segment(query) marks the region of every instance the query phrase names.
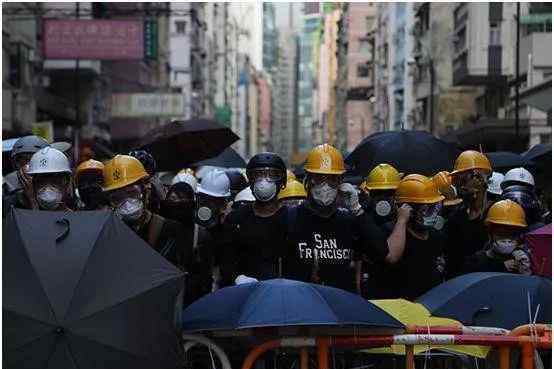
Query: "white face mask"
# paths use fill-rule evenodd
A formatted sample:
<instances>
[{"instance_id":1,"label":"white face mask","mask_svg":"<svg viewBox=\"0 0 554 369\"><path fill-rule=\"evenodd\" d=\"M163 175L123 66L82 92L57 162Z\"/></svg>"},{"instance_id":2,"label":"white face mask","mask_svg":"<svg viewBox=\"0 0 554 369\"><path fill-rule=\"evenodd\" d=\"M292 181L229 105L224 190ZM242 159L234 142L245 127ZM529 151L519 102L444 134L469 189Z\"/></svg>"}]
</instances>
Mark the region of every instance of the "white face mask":
<instances>
[{"instance_id":1,"label":"white face mask","mask_svg":"<svg viewBox=\"0 0 554 369\"><path fill-rule=\"evenodd\" d=\"M338 190L330 186L326 183L323 183L312 187L311 191L311 195L315 202L321 206L326 207L332 204L336 199Z\"/></svg>"},{"instance_id":2,"label":"white face mask","mask_svg":"<svg viewBox=\"0 0 554 369\"><path fill-rule=\"evenodd\" d=\"M42 209L49 210L55 209L62 202L63 198L63 194L61 190L54 186L47 185L37 190L37 201L39 205Z\"/></svg>"},{"instance_id":3,"label":"white face mask","mask_svg":"<svg viewBox=\"0 0 554 369\"><path fill-rule=\"evenodd\" d=\"M518 240L512 239L506 238L508 239L494 239L493 242L493 247L494 251L500 254L507 255L511 254L514 251L518 244Z\"/></svg>"},{"instance_id":4,"label":"white face mask","mask_svg":"<svg viewBox=\"0 0 554 369\"><path fill-rule=\"evenodd\" d=\"M267 202L273 200L277 192L277 187L275 182L270 181L266 179L256 180L252 189L253 196L260 202Z\"/></svg>"},{"instance_id":5,"label":"white face mask","mask_svg":"<svg viewBox=\"0 0 554 369\"><path fill-rule=\"evenodd\" d=\"M129 198L125 200L120 204L118 206L115 210L116 215L122 219L125 223L131 224L135 223L142 217L144 209L144 205L140 199Z\"/></svg>"}]
</instances>

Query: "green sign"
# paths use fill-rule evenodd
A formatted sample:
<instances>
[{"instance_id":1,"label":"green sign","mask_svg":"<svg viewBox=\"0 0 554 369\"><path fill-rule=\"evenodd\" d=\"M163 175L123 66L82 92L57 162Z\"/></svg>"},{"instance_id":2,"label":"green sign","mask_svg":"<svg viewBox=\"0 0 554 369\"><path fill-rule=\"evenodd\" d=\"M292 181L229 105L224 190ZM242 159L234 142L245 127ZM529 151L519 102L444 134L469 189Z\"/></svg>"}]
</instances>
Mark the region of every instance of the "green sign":
<instances>
[{"instance_id":1,"label":"green sign","mask_svg":"<svg viewBox=\"0 0 554 369\"><path fill-rule=\"evenodd\" d=\"M222 106L216 107L215 112L215 120L219 123L229 127L231 122L231 118L232 112L229 106L226 105Z\"/></svg>"},{"instance_id":2,"label":"green sign","mask_svg":"<svg viewBox=\"0 0 554 369\"><path fill-rule=\"evenodd\" d=\"M145 59L157 59L158 51L158 27L157 20L146 20L144 23L144 53Z\"/></svg>"}]
</instances>

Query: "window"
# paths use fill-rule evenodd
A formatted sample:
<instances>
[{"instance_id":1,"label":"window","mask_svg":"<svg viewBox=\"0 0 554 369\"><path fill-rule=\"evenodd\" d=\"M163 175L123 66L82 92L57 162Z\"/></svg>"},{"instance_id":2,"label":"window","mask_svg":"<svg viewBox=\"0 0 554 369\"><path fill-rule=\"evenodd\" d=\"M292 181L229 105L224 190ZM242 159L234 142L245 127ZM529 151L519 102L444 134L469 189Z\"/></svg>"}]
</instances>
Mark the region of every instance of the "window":
<instances>
[{"instance_id":1,"label":"window","mask_svg":"<svg viewBox=\"0 0 554 369\"><path fill-rule=\"evenodd\" d=\"M357 77L364 78L370 77L369 76L369 65L366 63L361 63L363 64L358 64L357 69Z\"/></svg>"},{"instance_id":2,"label":"window","mask_svg":"<svg viewBox=\"0 0 554 369\"><path fill-rule=\"evenodd\" d=\"M185 34L186 32L186 21L175 21L175 29L177 34Z\"/></svg>"},{"instance_id":3,"label":"window","mask_svg":"<svg viewBox=\"0 0 554 369\"><path fill-rule=\"evenodd\" d=\"M383 67L387 67L388 65L389 52L388 49L388 44L386 44L383 46L383 50L382 63Z\"/></svg>"},{"instance_id":4,"label":"window","mask_svg":"<svg viewBox=\"0 0 554 369\"><path fill-rule=\"evenodd\" d=\"M370 44L368 40L364 39L360 39L359 42L359 52L362 53L369 53L370 51Z\"/></svg>"},{"instance_id":5,"label":"window","mask_svg":"<svg viewBox=\"0 0 554 369\"><path fill-rule=\"evenodd\" d=\"M500 23L492 22L490 23L489 40L489 45L493 45L496 46L501 45L501 28Z\"/></svg>"}]
</instances>

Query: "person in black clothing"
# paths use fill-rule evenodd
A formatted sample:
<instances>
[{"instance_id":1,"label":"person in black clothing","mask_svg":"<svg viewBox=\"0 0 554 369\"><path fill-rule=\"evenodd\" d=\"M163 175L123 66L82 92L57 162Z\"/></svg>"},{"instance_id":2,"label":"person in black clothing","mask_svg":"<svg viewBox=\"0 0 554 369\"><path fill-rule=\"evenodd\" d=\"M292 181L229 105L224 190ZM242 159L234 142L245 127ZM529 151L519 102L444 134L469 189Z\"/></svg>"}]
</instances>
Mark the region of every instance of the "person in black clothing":
<instances>
[{"instance_id":1,"label":"person in black clothing","mask_svg":"<svg viewBox=\"0 0 554 369\"><path fill-rule=\"evenodd\" d=\"M78 204L78 208L81 210L99 210L107 208L107 202L102 189L104 165L100 162L92 159L89 159L79 164L75 171L74 181L77 189L79 199Z\"/></svg>"},{"instance_id":2,"label":"person in black clothing","mask_svg":"<svg viewBox=\"0 0 554 369\"><path fill-rule=\"evenodd\" d=\"M144 150L131 150L128 155L134 157L141 162L149 177L150 186L149 197L150 197L148 201L149 203L150 210L156 213L160 213L160 209L161 203L166 196L165 188L158 177L156 176L157 164L154 158L148 151Z\"/></svg>"},{"instance_id":3,"label":"person in black clothing","mask_svg":"<svg viewBox=\"0 0 554 369\"><path fill-rule=\"evenodd\" d=\"M280 254L285 244L286 228L286 208L282 207L278 199L279 192L285 187L287 172L283 161L276 153L265 152L256 155L249 160L247 167L247 175L252 193L255 198L254 202L233 210L226 218L226 222L233 227L233 241L236 258L236 271L232 273L237 284L259 280L275 278L280 276Z\"/></svg>"},{"instance_id":4,"label":"person in black clothing","mask_svg":"<svg viewBox=\"0 0 554 369\"><path fill-rule=\"evenodd\" d=\"M485 222L489 230L490 235L490 239L485 248L466 259L464 267L464 272L468 273L473 272L494 272L515 273L528 275L532 274L531 256L529 251L522 241L522 236L527 228L527 224L523 208L516 203L510 200L502 200L494 204L490 209Z\"/></svg>"},{"instance_id":5,"label":"person in black clothing","mask_svg":"<svg viewBox=\"0 0 554 369\"><path fill-rule=\"evenodd\" d=\"M234 199L236 195L244 189L248 187L249 185L245 177L239 170L235 169L228 169L224 171L228 177L230 182L230 186L231 196Z\"/></svg>"},{"instance_id":6,"label":"person in black clothing","mask_svg":"<svg viewBox=\"0 0 554 369\"><path fill-rule=\"evenodd\" d=\"M462 274L462 269L466 258L483 248L488 240L488 233L483 221L487 210L487 198L486 193L488 185L488 179L492 172L492 169L488 158L480 152L468 150L461 153L455 163L454 169L451 173L452 182L458 194L463 201L455 213L451 215L444 229L447 240L445 253L447 277L452 278Z\"/></svg>"},{"instance_id":7,"label":"person in black clothing","mask_svg":"<svg viewBox=\"0 0 554 369\"><path fill-rule=\"evenodd\" d=\"M401 174L392 166L388 164L380 164L371 170L361 187L369 196L368 200L364 207L365 212L373 216L375 223L380 226L395 220L396 216L396 207L394 195L401 178Z\"/></svg>"},{"instance_id":8,"label":"person in black clothing","mask_svg":"<svg viewBox=\"0 0 554 369\"><path fill-rule=\"evenodd\" d=\"M325 144L315 148L309 153L305 167L306 172L305 185L308 196L306 201L296 208L290 208L287 220L287 247L283 259L283 275L287 278L328 285L359 293L360 289L359 258L362 253L369 255L375 260L382 261L392 257L396 250L390 250L382 234L369 217L353 216L349 210L337 208L337 193L345 170L342 155L332 146Z\"/></svg>"},{"instance_id":9,"label":"person in black clothing","mask_svg":"<svg viewBox=\"0 0 554 369\"><path fill-rule=\"evenodd\" d=\"M401 205L397 222L398 231L390 234L389 245L399 247L402 251L398 262L393 265L385 266L379 265L377 275L377 289L372 297L393 299L398 298L413 300L422 294L443 281L444 264L441 262L444 243L444 239L441 233L434 228L439 215L444 197L440 193L432 180L424 176L411 174L402 179L396 192L396 201ZM387 223L386 227L392 230L392 223Z\"/></svg>"},{"instance_id":10,"label":"person in black clothing","mask_svg":"<svg viewBox=\"0 0 554 369\"><path fill-rule=\"evenodd\" d=\"M540 203L535 193L533 188L527 186L517 185L512 185L504 188L501 198L504 199L508 199L514 201L522 207L525 213L525 217L528 225L528 231L531 232L544 226L543 211Z\"/></svg>"}]
</instances>

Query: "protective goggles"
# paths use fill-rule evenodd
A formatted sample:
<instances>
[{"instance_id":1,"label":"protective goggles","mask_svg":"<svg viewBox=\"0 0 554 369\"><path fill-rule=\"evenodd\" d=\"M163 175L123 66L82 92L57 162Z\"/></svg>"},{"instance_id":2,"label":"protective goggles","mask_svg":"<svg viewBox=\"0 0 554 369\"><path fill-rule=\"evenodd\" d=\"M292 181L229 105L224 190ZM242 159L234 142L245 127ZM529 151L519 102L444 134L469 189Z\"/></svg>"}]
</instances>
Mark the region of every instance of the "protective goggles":
<instances>
[{"instance_id":1,"label":"protective goggles","mask_svg":"<svg viewBox=\"0 0 554 369\"><path fill-rule=\"evenodd\" d=\"M70 179L68 175L59 175L53 174L55 175L42 174L44 175L35 175L33 178L33 183L36 188L40 188L47 185L51 185L61 189L65 189L70 184Z\"/></svg>"},{"instance_id":2,"label":"protective goggles","mask_svg":"<svg viewBox=\"0 0 554 369\"><path fill-rule=\"evenodd\" d=\"M312 186L320 185L321 184L326 183L330 186L334 188L338 188L338 187L342 182L342 176L338 175L316 174L310 174L307 178L308 183Z\"/></svg>"},{"instance_id":3,"label":"protective goggles","mask_svg":"<svg viewBox=\"0 0 554 369\"><path fill-rule=\"evenodd\" d=\"M427 204L419 205L414 209L416 217L421 219L433 217L439 215L442 209L442 204L443 203L440 202L433 204Z\"/></svg>"},{"instance_id":4,"label":"protective goggles","mask_svg":"<svg viewBox=\"0 0 554 369\"><path fill-rule=\"evenodd\" d=\"M131 198L134 199L142 200L144 196L141 186L137 185L132 185L107 193L107 199L111 205L116 206L126 200Z\"/></svg>"},{"instance_id":5,"label":"protective goggles","mask_svg":"<svg viewBox=\"0 0 554 369\"><path fill-rule=\"evenodd\" d=\"M265 179L270 181L277 182L283 179L283 172L275 168L265 167L263 168L256 168L248 171L247 175L250 183L253 183L258 180Z\"/></svg>"},{"instance_id":6,"label":"protective goggles","mask_svg":"<svg viewBox=\"0 0 554 369\"><path fill-rule=\"evenodd\" d=\"M466 172L460 173L452 176L453 183L455 187L459 188L463 188L480 189L487 188L488 184L488 176L484 173L480 171L473 170Z\"/></svg>"}]
</instances>

